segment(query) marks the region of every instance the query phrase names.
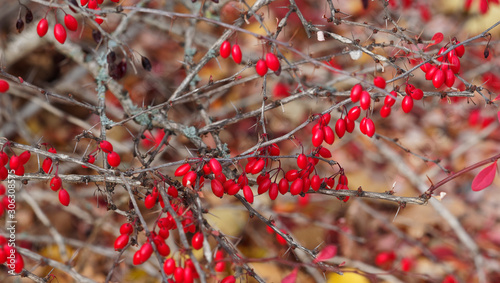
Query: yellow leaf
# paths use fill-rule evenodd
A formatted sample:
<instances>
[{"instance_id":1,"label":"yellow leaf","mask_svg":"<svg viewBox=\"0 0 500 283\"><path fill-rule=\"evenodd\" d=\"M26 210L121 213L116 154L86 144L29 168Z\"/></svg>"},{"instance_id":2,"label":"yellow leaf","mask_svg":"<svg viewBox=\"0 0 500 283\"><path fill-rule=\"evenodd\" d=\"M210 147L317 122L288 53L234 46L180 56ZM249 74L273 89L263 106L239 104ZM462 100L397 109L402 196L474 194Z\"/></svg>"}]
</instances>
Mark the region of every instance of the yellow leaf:
<instances>
[{"instance_id":1,"label":"yellow leaf","mask_svg":"<svg viewBox=\"0 0 500 283\"><path fill-rule=\"evenodd\" d=\"M350 270L343 270L344 274L342 275L341 275L334 273L329 274L327 283L370 283L370 279L369 281L365 276L352 272L356 270L354 269Z\"/></svg>"}]
</instances>

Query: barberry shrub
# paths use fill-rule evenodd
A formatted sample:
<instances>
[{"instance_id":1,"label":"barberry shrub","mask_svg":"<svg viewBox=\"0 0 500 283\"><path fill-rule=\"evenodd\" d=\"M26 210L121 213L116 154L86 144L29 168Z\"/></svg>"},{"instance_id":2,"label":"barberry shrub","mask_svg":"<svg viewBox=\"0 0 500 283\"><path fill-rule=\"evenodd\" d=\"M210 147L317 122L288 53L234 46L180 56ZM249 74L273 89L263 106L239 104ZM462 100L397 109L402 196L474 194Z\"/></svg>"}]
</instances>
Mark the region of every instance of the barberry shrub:
<instances>
[{"instance_id":1,"label":"barberry shrub","mask_svg":"<svg viewBox=\"0 0 500 283\"><path fill-rule=\"evenodd\" d=\"M498 1L417 1L413 0L295 1L114 1L99 0L7 1L0 3L1 10L19 9L2 17L2 67L0 71L0 218L5 225L0 230L1 283L16 275L37 282L156 282L324 282L421 282L496 282L500 278L498 254L498 167L500 67L498 58Z\"/></svg>"}]
</instances>

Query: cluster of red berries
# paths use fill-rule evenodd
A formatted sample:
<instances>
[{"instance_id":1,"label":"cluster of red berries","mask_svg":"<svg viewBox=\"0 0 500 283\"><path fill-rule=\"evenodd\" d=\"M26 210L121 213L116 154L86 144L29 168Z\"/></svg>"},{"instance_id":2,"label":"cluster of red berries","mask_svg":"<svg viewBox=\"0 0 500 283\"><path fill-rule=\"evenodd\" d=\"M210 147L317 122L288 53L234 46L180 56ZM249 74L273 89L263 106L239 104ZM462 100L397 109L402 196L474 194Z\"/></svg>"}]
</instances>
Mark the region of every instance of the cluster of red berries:
<instances>
[{"instance_id":1,"label":"cluster of red berries","mask_svg":"<svg viewBox=\"0 0 500 283\"><path fill-rule=\"evenodd\" d=\"M119 155L114 151L113 152L113 148L112 144L107 141L104 140L99 143L99 147L103 152L107 154L106 158L108 163L111 167L117 167L121 164L121 159ZM90 157L89 155L89 159L90 161Z\"/></svg>"},{"instance_id":2,"label":"cluster of red berries","mask_svg":"<svg viewBox=\"0 0 500 283\"><path fill-rule=\"evenodd\" d=\"M281 72L281 66L279 60L275 54L271 53L267 53L266 56L265 60L263 59L259 59L256 64L255 66L257 74L259 74L261 77L267 74L269 68L271 70L275 73L278 77Z\"/></svg>"},{"instance_id":3,"label":"cluster of red berries","mask_svg":"<svg viewBox=\"0 0 500 283\"><path fill-rule=\"evenodd\" d=\"M348 112L347 117L348 119L343 121L337 120L338 126L336 124L337 135L342 136L345 134L344 127L348 132L352 132L354 126L354 122L359 118L361 114L361 110L369 110L371 103L371 97L368 91L364 90L360 84L355 84L351 90L350 97L352 102L355 103L359 101L360 106L355 106L351 108ZM364 134L370 137L374 136L375 130L375 126L373 121L368 117L364 117L360 123L360 131ZM374 77L374 85L379 88L385 89L386 85L386 81L381 77ZM352 123L349 130L347 122ZM345 127L341 126L345 123Z\"/></svg>"},{"instance_id":4,"label":"cluster of red berries","mask_svg":"<svg viewBox=\"0 0 500 283\"><path fill-rule=\"evenodd\" d=\"M314 147L319 147L323 142L324 141L329 145L333 144L335 140L335 136L333 131L331 127L328 125L331 119L331 115L328 113L321 115L318 123L313 127L312 132L312 143Z\"/></svg>"},{"instance_id":5,"label":"cluster of red berries","mask_svg":"<svg viewBox=\"0 0 500 283\"><path fill-rule=\"evenodd\" d=\"M138 265L142 264L150 258L154 250L152 244L153 242L161 257L169 257L171 250L166 241L170 235L170 230L177 229L177 225L173 216L167 212L165 217L158 219L155 228L148 239L135 253L133 259L133 264ZM185 233L194 233L191 239L191 245L193 249L198 250L203 249L204 236L201 231L196 232L196 227L193 221L194 217L192 211L180 205L176 205L175 201L169 201L178 217L182 218L181 224ZM188 259L184 261L183 267L177 265L174 259L171 257L165 260L163 267L165 274L172 277L176 282L190 282L199 277L192 261ZM131 235L134 233L134 226L130 223L124 223L120 228L120 235L115 239L114 247L116 251L121 251L129 244ZM215 255L216 264L214 269L218 272L223 272L226 266L223 252L219 250ZM155 187L150 195L154 195L158 196L158 191ZM225 282L235 282L230 280Z\"/></svg>"},{"instance_id":6,"label":"cluster of red berries","mask_svg":"<svg viewBox=\"0 0 500 283\"><path fill-rule=\"evenodd\" d=\"M231 47L231 43L230 42L226 40L221 44L220 49L220 54L223 59L227 58L231 55L233 59L236 64L240 64L242 60L242 53L239 45L237 44Z\"/></svg>"},{"instance_id":7,"label":"cluster of red berries","mask_svg":"<svg viewBox=\"0 0 500 283\"><path fill-rule=\"evenodd\" d=\"M262 58L257 61L255 67L256 71L261 77L268 73L268 69L272 70L278 76L281 72L281 66L279 60L275 54L271 53L267 53L265 59ZM226 40L221 44L219 52L222 58L227 58L231 55L235 63L240 64L242 60L242 53L238 43L231 47L231 43Z\"/></svg>"},{"instance_id":8,"label":"cluster of red berries","mask_svg":"<svg viewBox=\"0 0 500 283\"><path fill-rule=\"evenodd\" d=\"M280 168L267 168L271 162L270 158L266 157L250 157L245 167L245 172L234 179L227 179L221 170L220 164L216 159L212 158L208 163L203 165L204 176L212 179L211 182L212 193L218 197L223 197L224 194L235 195L241 190L247 202L254 203L254 194L249 184L249 180L246 174L259 174L256 180L258 186L257 191L258 195L268 193L271 200L275 200L280 192L283 195L289 192L293 195L297 195L308 192L311 187L316 192L323 186L328 189L335 188L335 176L331 177L323 178L316 174L311 177L319 160L318 158L332 158L331 152L326 148L319 146L313 151L309 157L302 153L297 158L297 165L299 169L293 169L285 172ZM198 175L189 164L183 164L176 169L174 176L183 177L182 184L191 188ZM275 144L259 149L256 156L279 156L280 152L279 147ZM347 177L341 172L336 190L348 189L347 184ZM283 177L278 181L278 172L283 172ZM201 188L203 181L201 175L199 182ZM341 198L346 202L349 198ZM322 123L329 122L325 119ZM214 172L213 176L207 175Z\"/></svg>"},{"instance_id":9,"label":"cluster of red berries","mask_svg":"<svg viewBox=\"0 0 500 283\"><path fill-rule=\"evenodd\" d=\"M440 88L443 84L448 87L452 87L455 82L455 74L459 73L461 64L459 59L465 54L465 49L463 45L460 45L446 54L445 56L441 55L443 53L447 50L446 46L441 48L438 53L437 61L442 62L438 65L434 65L430 63L426 63L421 66L421 70L425 73L426 80L431 80L435 88ZM461 43L454 38L452 41L455 45Z\"/></svg>"},{"instance_id":10,"label":"cluster of red berries","mask_svg":"<svg viewBox=\"0 0 500 283\"><path fill-rule=\"evenodd\" d=\"M59 191L58 196L60 203L65 206L68 206L70 202L70 196L68 192L62 187L62 179L58 176L57 172L56 168L56 173L54 177L53 176L49 184L51 189L52 190L56 192Z\"/></svg>"},{"instance_id":11,"label":"cluster of red berries","mask_svg":"<svg viewBox=\"0 0 500 283\"><path fill-rule=\"evenodd\" d=\"M18 274L23 270L24 266L24 261L21 255L12 245L12 243L8 243L7 239L4 237L0 235L0 264L7 264L7 267L11 270Z\"/></svg>"},{"instance_id":12,"label":"cluster of red berries","mask_svg":"<svg viewBox=\"0 0 500 283\"><path fill-rule=\"evenodd\" d=\"M4 152L0 150L0 181L5 180L8 176L8 171L5 166L9 165L10 170L13 170L15 175L19 176L23 176L25 172L24 166L29 160L32 154L28 151L24 151L19 155L14 155L10 157Z\"/></svg>"},{"instance_id":13,"label":"cluster of red berries","mask_svg":"<svg viewBox=\"0 0 500 283\"><path fill-rule=\"evenodd\" d=\"M99 149L107 154L107 159L109 166L116 167L120 165L120 157L117 153L113 151L113 146L107 141L101 141L98 148L92 153L89 154L86 161L93 164L95 161L95 152ZM65 206L68 206L70 202L70 196L68 192L62 186L62 180L58 174L58 166L57 164L54 177L51 178L50 182L50 186L51 190L58 192L58 197L61 204ZM21 165L25 163L22 163L25 159L28 160L30 155L29 151L25 151L19 157L11 156L9 164L11 169L16 171L22 169L12 169L16 164L17 162ZM53 160L47 156L42 163L42 169L46 174L51 174L53 167ZM52 147L48 149L48 152L55 154L57 153L56 149ZM6 154L2 152L0 155L0 160L3 160L5 158ZM0 181L2 175L1 175L3 171L0 166ZM10 164L12 161L14 157L14 165ZM24 167L20 173L24 173ZM84 169L86 167L83 165ZM16 161L18 159L20 161ZM21 168L22 166L18 167Z\"/></svg>"},{"instance_id":14,"label":"cluster of red berries","mask_svg":"<svg viewBox=\"0 0 500 283\"><path fill-rule=\"evenodd\" d=\"M66 29L64 27L61 23L57 23L54 27L54 36L58 42L62 44L66 41L67 35ZM78 23L74 16L70 15L71 14L66 14L64 18L64 23L67 29L71 31L76 31L78 28ZM37 29L37 33L41 38L47 34L49 26L47 18L43 18L38 22Z\"/></svg>"},{"instance_id":15,"label":"cluster of red berries","mask_svg":"<svg viewBox=\"0 0 500 283\"><path fill-rule=\"evenodd\" d=\"M100 5L105 1L103 0L80 0L80 3L82 7L88 6L87 7L87 8L92 10L99 11L102 9L98 6ZM97 22L100 26L104 21L100 15L96 15L95 18L96 24ZM121 0L111 0L111 2L117 3Z\"/></svg>"}]
</instances>

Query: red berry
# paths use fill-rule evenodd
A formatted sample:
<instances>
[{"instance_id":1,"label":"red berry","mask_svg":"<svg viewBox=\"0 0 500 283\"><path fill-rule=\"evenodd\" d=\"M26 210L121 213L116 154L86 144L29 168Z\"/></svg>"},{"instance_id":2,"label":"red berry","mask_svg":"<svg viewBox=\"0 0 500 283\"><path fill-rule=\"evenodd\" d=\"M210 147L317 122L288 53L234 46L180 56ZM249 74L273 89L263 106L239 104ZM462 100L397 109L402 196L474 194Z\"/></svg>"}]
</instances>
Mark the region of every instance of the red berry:
<instances>
[{"instance_id":1,"label":"red berry","mask_svg":"<svg viewBox=\"0 0 500 283\"><path fill-rule=\"evenodd\" d=\"M154 251L152 246L150 242L145 242L147 243L143 244L139 250L140 253L142 257L143 261L143 262L147 261Z\"/></svg>"},{"instance_id":2,"label":"red berry","mask_svg":"<svg viewBox=\"0 0 500 283\"><path fill-rule=\"evenodd\" d=\"M209 168L208 164L205 163L202 168L203 171L205 175L210 175L208 174L212 173L210 167Z\"/></svg>"},{"instance_id":3,"label":"red berry","mask_svg":"<svg viewBox=\"0 0 500 283\"><path fill-rule=\"evenodd\" d=\"M98 1L96 0L89 0L88 2L88 6L87 8L95 10L98 6Z\"/></svg>"},{"instance_id":4,"label":"red berry","mask_svg":"<svg viewBox=\"0 0 500 283\"><path fill-rule=\"evenodd\" d=\"M18 156L13 156L10 158L9 165L11 170L16 170L21 164L20 160Z\"/></svg>"},{"instance_id":5,"label":"red berry","mask_svg":"<svg viewBox=\"0 0 500 283\"><path fill-rule=\"evenodd\" d=\"M153 208L157 201L157 197L156 199L152 194L148 194L145 198L145 199L144 203L146 208L149 209Z\"/></svg>"},{"instance_id":6,"label":"red berry","mask_svg":"<svg viewBox=\"0 0 500 283\"><path fill-rule=\"evenodd\" d=\"M410 271L413 265L413 260L411 258L405 257L406 258L402 258L400 263L401 265L401 270L406 272Z\"/></svg>"},{"instance_id":7,"label":"red berry","mask_svg":"<svg viewBox=\"0 0 500 283\"><path fill-rule=\"evenodd\" d=\"M49 174L52 170L52 163L53 163L52 159L47 157L48 158L45 158L42 164L42 168L45 173Z\"/></svg>"},{"instance_id":8,"label":"red berry","mask_svg":"<svg viewBox=\"0 0 500 283\"><path fill-rule=\"evenodd\" d=\"M350 133L352 133L355 127L355 123L354 120L349 119L349 117L347 116L345 117L344 118L345 123L346 125L346 131Z\"/></svg>"},{"instance_id":9,"label":"red berry","mask_svg":"<svg viewBox=\"0 0 500 283\"><path fill-rule=\"evenodd\" d=\"M433 79L432 79L434 87L437 88L441 87L443 84L445 80L445 76L444 72L440 69L438 69L435 73Z\"/></svg>"},{"instance_id":10,"label":"red berry","mask_svg":"<svg viewBox=\"0 0 500 283\"><path fill-rule=\"evenodd\" d=\"M249 158L249 160L245 167L245 172L249 174L252 173L254 167L258 160L255 158Z\"/></svg>"},{"instance_id":11,"label":"red berry","mask_svg":"<svg viewBox=\"0 0 500 283\"><path fill-rule=\"evenodd\" d=\"M273 96L278 99L284 98L289 96L290 94L290 88L287 84L279 82L275 85L275 86L273 90Z\"/></svg>"},{"instance_id":12,"label":"red berry","mask_svg":"<svg viewBox=\"0 0 500 283\"><path fill-rule=\"evenodd\" d=\"M5 166L9 162L9 158L7 154L5 152L1 151L0 152L0 166Z\"/></svg>"},{"instance_id":13,"label":"red berry","mask_svg":"<svg viewBox=\"0 0 500 283\"><path fill-rule=\"evenodd\" d=\"M379 76L378 76L374 78L374 85L379 88L384 89L385 89L386 85L386 82L384 78Z\"/></svg>"},{"instance_id":14,"label":"red berry","mask_svg":"<svg viewBox=\"0 0 500 283\"><path fill-rule=\"evenodd\" d=\"M268 69L267 64L266 66L266 61L262 59L259 59L257 62L255 67L256 69L257 75L258 73L261 77L263 76L267 73Z\"/></svg>"},{"instance_id":15,"label":"red berry","mask_svg":"<svg viewBox=\"0 0 500 283\"><path fill-rule=\"evenodd\" d=\"M315 129L317 130L313 130L312 135L312 142L313 146L317 147L320 146L324 139L324 137L323 130L320 128Z\"/></svg>"},{"instance_id":16,"label":"red berry","mask_svg":"<svg viewBox=\"0 0 500 283\"><path fill-rule=\"evenodd\" d=\"M311 188L315 191L318 191L320 187L322 182L321 178L317 175L315 175L311 178L310 183Z\"/></svg>"},{"instance_id":17,"label":"red berry","mask_svg":"<svg viewBox=\"0 0 500 283\"><path fill-rule=\"evenodd\" d=\"M190 164L184 164L180 166L175 170L174 176L178 177L180 176L184 176L187 172L191 170L191 168Z\"/></svg>"},{"instance_id":18,"label":"red berry","mask_svg":"<svg viewBox=\"0 0 500 283\"><path fill-rule=\"evenodd\" d=\"M70 196L66 190L65 189L61 189L58 194L59 200L62 205L67 206L69 205L70 201Z\"/></svg>"},{"instance_id":19,"label":"red berry","mask_svg":"<svg viewBox=\"0 0 500 283\"><path fill-rule=\"evenodd\" d=\"M156 242L155 240L155 244L158 251L161 256L165 257L169 255L170 253L170 248L164 241L160 241ZM167 232L168 234L168 229Z\"/></svg>"},{"instance_id":20,"label":"red berry","mask_svg":"<svg viewBox=\"0 0 500 283\"><path fill-rule=\"evenodd\" d=\"M214 158L213 158L209 160L209 166L212 171L216 177L222 173L222 168L219 162L219 161Z\"/></svg>"},{"instance_id":21,"label":"red berry","mask_svg":"<svg viewBox=\"0 0 500 283\"><path fill-rule=\"evenodd\" d=\"M196 182L196 178L197 176L196 172L192 171L190 171L183 177L182 182L183 186L187 187L188 186L194 186Z\"/></svg>"},{"instance_id":22,"label":"red berry","mask_svg":"<svg viewBox=\"0 0 500 283\"><path fill-rule=\"evenodd\" d=\"M344 119L339 119L336 121L335 128L335 132L339 138L341 138L345 135L346 129L346 124Z\"/></svg>"},{"instance_id":23,"label":"red berry","mask_svg":"<svg viewBox=\"0 0 500 283\"><path fill-rule=\"evenodd\" d=\"M331 151L324 147L321 147L318 152L321 157L326 158L331 158L332 156Z\"/></svg>"},{"instance_id":24,"label":"red berry","mask_svg":"<svg viewBox=\"0 0 500 283\"><path fill-rule=\"evenodd\" d=\"M123 234L119 236L118 236L116 240L115 239L114 247L115 251L120 251L128 244L129 240L129 235L127 234Z\"/></svg>"},{"instance_id":25,"label":"red berry","mask_svg":"<svg viewBox=\"0 0 500 283\"><path fill-rule=\"evenodd\" d=\"M54 191L56 191L60 189L62 185L62 181L60 177L59 176L55 176L51 179L50 184L50 188Z\"/></svg>"},{"instance_id":26,"label":"red berry","mask_svg":"<svg viewBox=\"0 0 500 283\"><path fill-rule=\"evenodd\" d=\"M220 47L220 54L222 58L228 58L231 52L231 46L230 42L226 40L226 41L223 42Z\"/></svg>"},{"instance_id":27,"label":"red berry","mask_svg":"<svg viewBox=\"0 0 500 283\"><path fill-rule=\"evenodd\" d=\"M113 152L113 147L111 143L105 140L104 140L100 142L99 147L102 148L100 149L106 153L109 153Z\"/></svg>"},{"instance_id":28,"label":"red berry","mask_svg":"<svg viewBox=\"0 0 500 283\"><path fill-rule=\"evenodd\" d=\"M4 166L0 166L0 181L2 181L6 179L7 179L8 175L8 171Z\"/></svg>"},{"instance_id":29,"label":"red berry","mask_svg":"<svg viewBox=\"0 0 500 283\"><path fill-rule=\"evenodd\" d=\"M418 100L422 99L424 95L423 91L420 89L414 89L410 94L413 99Z\"/></svg>"},{"instance_id":30,"label":"red berry","mask_svg":"<svg viewBox=\"0 0 500 283\"><path fill-rule=\"evenodd\" d=\"M271 200L275 200L277 198L279 190L278 184L274 183L272 183L269 189L269 196Z\"/></svg>"},{"instance_id":31,"label":"red berry","mask_svg":"<svg viewBox=\"0 0 500 283\"><path fill-rule=\"evenodd\" d=\"M442 57L444 56L438 56L441 54L445 51L446 51L447 48L443 47L442 47L437 54L438 55L437 60L437 61L442 62L444 58Z\"/></svg>"},{"instance_id":32,"label":"red berry","mask_svg":"<svg viewBox=\"0 0 500 283\"><path fill-rule=\"evenodd\" d=\"M457 56L461 58L464 54L465 53L465 49L464 45L461 45L455 48L456 54ZM460 44L459 40L458 42L457 40L456 44Z\"/></svg>"},{"instance_id":33,"label":"red berry","mask_svg":"<svg viewBox=\"0 0 500 283\"><path fill-rule=\"evenodd\" d=\"M433 65L428 71L425 76L425 79L428 80L432 80L434 77L434 75L438 69L438 67Z\"/></svg>"},{"instance_id":34,"label":"red berry","mask_svg":"<svg viewBox=\"0 0 500 283\"><path fill-rule=\"evenodd\" d=\"M24 165L20 165L17 169L14 170L14 174L18 176L23 176L25 172L25 170Z\"/></svg>"},{"instance_id":35,"label":"red berry","mask_svg":"<svg viewBox=\"0 0 500 283\"><path fill-rule=\"evenodd\" d=\"M331 127L327 126L325 127L323 127L323 131L324 141L328 144L330 145L334 143L335 139L335 135Z\"/></svg>"},{"instance_id":36,"label":"red berry","mask_svg":"<svg viewBox=\"0 0 500 283\"><path fill-rule=\"evenodd\" d=\"M243 188L243 193L245 198L247 202L252 203L253 203L254 199L254 197L253 193L251 189L248 185L245 185Z\"/></svg>"},{"instance_id":37,"label":"red berry","mask_svg":"<svg viewBox=\"0 0 500 283\"><path fill-rule=\"evenodd\" d=\"M234 195L238 193L241 188L239 184L235 183L233 184L232 184L228 187L227 192L230 195Z\"/></svg>"},{"instance_id":38,"label":"red berry","mask_svg":"<svg viewBox=\"0 0 500 283\"><path fill-rule=\"evenodd\" d=\"M178 193L177 189L173 186L169 186L167 190L167 194L173 197L173 198L177 198L178 197Z\"/></svg>"},{"instance_id":39,"label":"red berry","mask_svg":"<svg viewBox=\"0 0 500 283\"><path fill-rule=\"evenodd\" d=\"M278 59L275 54L271 53L267 53L266 56L266 60L265 60L267 67L273 71L278 71L280 68L280 63Z\"/></svg>"},{"instance_id":40,"label":"red berry","mask_svg":"<svg viewBox=\"0 0 500 283\"><path fill-rule=\"evenodd\" d=\"M176 268L176 264L174 259L172 258L168 258L164 263L163 268L166 275L172 275L174 272Z\"/></svg>"},{"instance_id":41,"label":"red berry","mask_svg":"<svg viewBox=\"0 0 500 283\"><path fill-rule=\"evenodd\" d=\"M233 59L235 63L240 64L242 60L242 53L240 48L238 44L235 44L232 49L232 50L231 54Z\"/></svg>"},{"instance_id":42,"label":"red berry","mask_svg":"<svg viewBox=\"0 0 500 283\"><path fill-rule=\"evenodd\" d=\"M183 281L181 282L186 283L193 283L194 281L193 273L193 269L188 267L185 267L184 270L184 274Z\"/></svg>"},{"instance_id":43,"label":"red berry","mask_svg":"<svg viewBox=\"0 0 500 283\"><path fill-rule=\"evenodd\" d=\"M405 88L405 91L407 95L410 95L411 93L415 88L415 86L411 84L407 84Z\"/></svg>"},{"instance_id":44,"label":"red berry","mask_svg":"<svg viewBox=\"0 0 500 283\"><path fill-rule=\"evenodd\" d=\"M359 126L360 130L363 134L366 134L366 122L367 118L366 117L362 118L362 119Z\"/></svg>"},{"instance_id":45,"label":"red berry","mask_svg":"<svg viewBox=\"0 0 500 283\"><path fill-rule=\"evenodd\" d=\"M395 91L391 91L390 94L392 95L387 95L384 100L384 105L391 107L395 104L397 96L397 93Z\"/></svg>"},{"instance_id":46,"label":"red berry","mask_svg":"<svg viewBox=\"0 0 500 283\"><path fill-rule=\"evenodd\" d=\"M449 87L452 87L454 85L455 81L455 77L454 73L451 69L447 69L445 75L445 85Z\"/></svg>"},{"instance_id":47,"label":"red berry","mask_svg":"<svg viewBox=\"0 0 500 283\"><path fill-rule=\"evenodd\" d=\"M331 119L331 115L330 113L326 113L322 115L321 114L320 121L320 125L323 126L327 126L329 123Z\"/></svg>"},{"instance_id":48,"label":"red berry","mask_svg":"<svg viewBox=\"0 0 500 283\"><path fill-rule=\"evenodd\" d=\"M23 165L27 163L28 162L31 155L31 153L29 151L26 151L22 152L19 156L19 161L21 165Z\"/></svg>"},{"instance_id":49,"label":"red berry","mask_svg":"<svg viewBox=\"0 0 500 283\"><path fill-rule=\"evenodd\" d=\"M279 191L282 195L288 192L289 186L288 180L286 178L282 178L279 183L278 185L278 189Z\"/></svg>"},{"instance_id":50,"label":"red berry","mask_svg":"<svg viewBox=\"0 0 500 283\"><path fill-rule=\"evenodd\" d=\"M220 198L222 198L224 194L224 189L220 181L216 179L212 179L211 181L211 185L212 191L214 195Z\"/></svg>"},{"instance_id":51,"label":"red berry","mask_svg":"<svg viewBox=\"0 0 500 283\"><path fill-rule=\"evenodd\" d=\"M290 187L290 192L292 195L296 195L303 191L302 190L304 186L304 181L302 179L298 178L294 181L293 181Z\"/></svg>"},{"instance_id":52,"label":"red berry","mask_svg":"<svg viewBox=\"0 0 500 283\"><path fill-rule=\"evenodd\" d=\"M119 166L121 161L120 157L117 153L113 151L107 155L107 160L110 166L114 167L118 167Z\"/></svg>"},{"instance_id":53,"label":"red berry","mask_svg":"<svg viewBox=\"0 0 500 283\"><path fill-rule=\"evenodd\" d=\"M297 164L300 169L306 169L307 165L307 159L306 155L302 153L303 154L299 154L297 158Z\"/></svg>"},{"instance_id":54,"label":"red berry","mask_svg":"<svg viewBox=\"0 0 500 283\"><path fill-rule=\"evenodd\" d=\"M37 26L37 34L41 37L45 36L48 31L49 25L48 27L48 22L46 18L42 18L39 22Z\"/></svg>"},{"instance_id":55,"label":"red berry","mask_svg":"<svg viewBox=\"0 0 500 283\"><path fill-rule=\"evenodd\" d=\"M59 43L64 44L65 41L67 36L66 31L62 24L58 23L54 26L54 35L56 39Z\"/></svg>"},{"instance_id":56,"label":"red berry","mask_svg":"<svg viewBox=\"0 0 500 283\"><path fill-rule=\"evenodd\" d=\"M348 113L347 118L348 116L349 120L354 121L358 119L361 113L361 110L359 106L354 106L356 107L351 108Z\"/></svg>"},{"instance_id":57,"label":"red berry","mask_svg":"<svg viewBox=\"0 0 500 283\"><path fill-rule=\"evenodd\" d=\"M430 63L426 63L420 66L420 67L423 72L426 73L431 69L432 65Z\"/></svg>"},{"instance_id":58,"label":"red berry","mask_svg":"<svg viewBox=\"0 0 500 283\"><path fill-rule=\"evenodd\" d=\"M176 282L183 282L184 280L184 269L181 267L176 267L174 271L174 277Z\"/></svg>"},{"instance_id":59,"label":"red berry","mask_svg":"<svg viewBox=\"0 0 500 283\"><path fill-rule=\"evenodd\" d=\"M457 56L453 56L450 61L449 64L449 69L450 69L456 74L458 74L460 70L460 66L461 66L460 60Z\"/></svg>"},{"instance_id":60,"label":"red berry","mask_svg":"<svg viewBox=\"0 0 500 283\"><path fill-rule=\"evenodd\" d=\"M394 261L396 257L395 253L391 251L392 252L382 252L377 255L375 259L375 264L379 266L385 266L390 264Z\"/></svg>"},{"instance_id":61,"label":"red berry","mask_svg":"<svg viewBox=\"0 0 500 283\"><path fill-rule=\"evenodd\" d=\"M306 177L302 179L303 181L303 183L302 192L306 193L309 190L311 183L310 179L307 177Z\"/></svg>"},{"instance_id":62,"label":"red berry","mask_svg":"<svg viewBox=\"0 0 500 283\"><path fill-rule=\"evenodd\" d=\"M265 166L266 162L266 160L264 159L257 159L253 166L253 167L250 173L255 174L257 174L261 172Z\"/></svg>"},{"instance_id":63,"label":"red berry","mask_svg":"<svg viewBox=\"0 0 500 283\"><path fill-rule=\"evenodd\" d=\"M78 23L76 19L72 15L66 14L64 18L64 22L66 27L71 31L76 31L78 27Z\"/></svg>"},{"instance_id":64,"label":"red berry","mask_svg":"<svg viewBox=\"0 0 500 283\"><path fill-rule=\"evenodd\" d=\"M296 169L292 170L291 170L286 173L285 176L286 179L291 182L298 178L299 175L298 170L294 170Z\"/></svg>"},{"instance_id":65,"label":"red berry","mask_svg":"<svg viewBox=\"0 0 500 283\"><path fill-rule=\"evenodd\" d=\"M80 0L81 5L82 7L86 5L88 5L86 4L90 1L88 0Z\"/></svg>"},{"instance_id":66,"label":"red berry","mask_svg":"<svg viewBox=\"0 0 500 283\"><path fill-rule=\"evenodd\" d=\"M367 91L363 91L361 94L360 101L360 105L363 110L365 110L369 109L371 103L371 99L370 95Z\"/></svg>"},{"instance_id":67,"label":"red berry","mask_svg":"<svg viewBox=\"0 0 500 283\"><path fill-rule=\"evenodd\" d=\"M375 132L375 126L373 121L369 118L366 119L365 127L366 131L366 135L370 137L374 137L373 136Z\"/></svg>"},{"instance_id":68,"label":"red berry","mask_svg":"<svg viewBox=\"0 0 500 283\"><path fill-rule=\"evenodd\" d=\"M391 112L391 108L389 106L385 105L380 109L380 113L381 117L385 118L389 116Z\"/></svg>"},{"instance_id":69,"label":"red berry","mask_svg":"<svg viewBox=\"0 0 500 283\"><path fill-rule=\"evenodd\" d=\"M120 230L120 234L124 234L131 235L133 232L133 226L129 223L125 223L121 225Z\"/></svg>"},{"instance_id":70,"label":"red berry","mask_svg":"<svg viewBox=\"0 0 500 283\"><path fill-rule=\"evenodd\" d=\"M24 267L24 262L22 256L16 250L14 257L14 272L17 273L21 273Z\"/></svg>"},{"instance_id":71,"label":"red berry","mask_svg":"<svg viewBox=\"0 0 500 283\"><path fill-rule=\"evenodd\" d=\"M408 96L405 96L402 102L402 108L405 113L409 113L412 110L413 106L413 99L412 97L407 95Z\"/></svg>"},{"instance_id":72,"label":"red berry","mask_svg":"<svg viewBox=\"0 0 500 283\"><path fill-rule=\"evenodd\" d=\"M353 103L354 103L360 100L361 94L363 90L362 86L359 84L355 84L351 90L351 92L350 97Z\"/></svg>"},{"instance_id":73,"label":"red berry","mask_svg":"<svg viewBox=\"0 0 500 283\"><path fill-rule=\"evenodd\" d=\"M191 242L192 246L195 250L198 250L202 248L203 246L204 234L200 231L193 235Z\"/></svg>"}]
</instances>

